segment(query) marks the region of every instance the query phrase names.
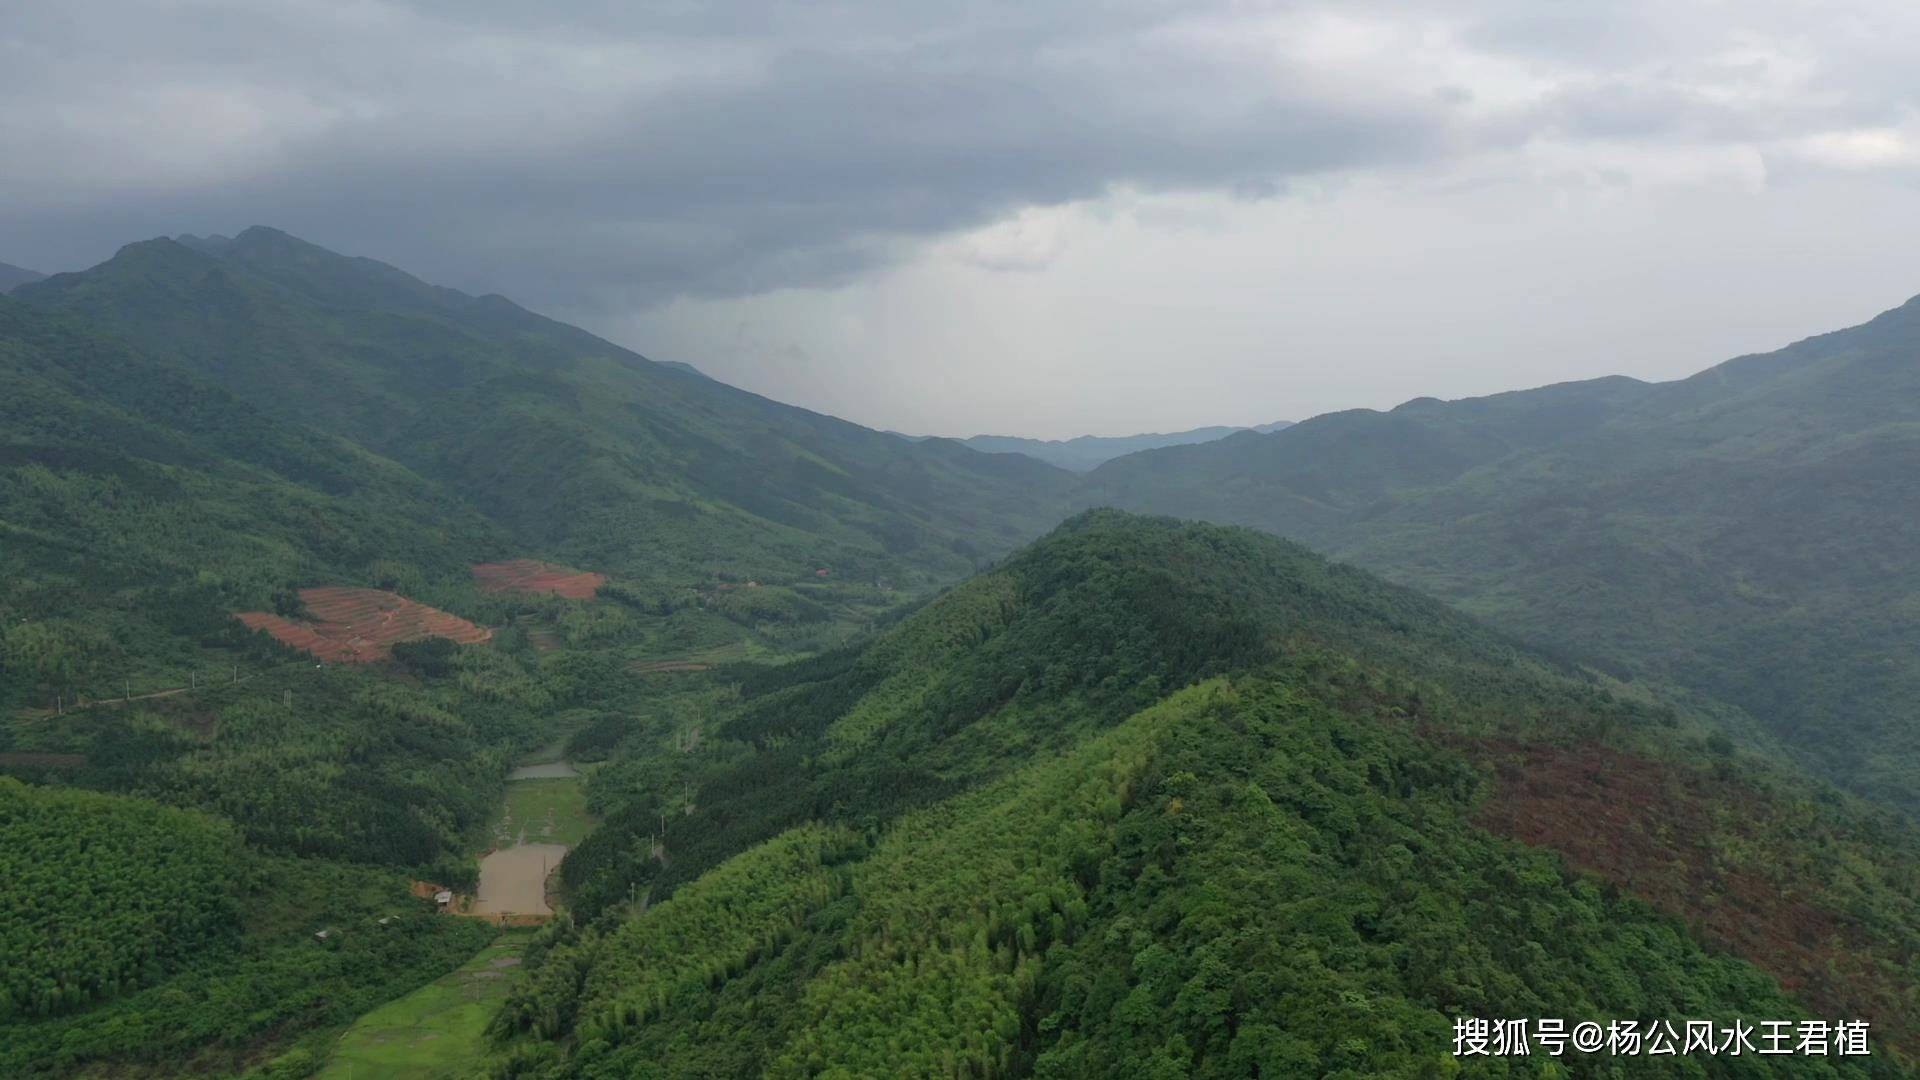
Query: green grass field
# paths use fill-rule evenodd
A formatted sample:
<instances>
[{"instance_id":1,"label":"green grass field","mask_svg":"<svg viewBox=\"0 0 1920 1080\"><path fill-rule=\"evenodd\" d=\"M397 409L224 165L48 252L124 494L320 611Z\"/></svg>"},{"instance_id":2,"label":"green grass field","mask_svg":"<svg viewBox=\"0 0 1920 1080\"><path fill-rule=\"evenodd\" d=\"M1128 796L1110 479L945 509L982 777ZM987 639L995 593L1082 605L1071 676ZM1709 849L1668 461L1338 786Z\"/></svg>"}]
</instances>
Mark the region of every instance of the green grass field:
<instances>
[{"instance_id":1,"label":"green grass field","mask_svg":"<svg viewBox=\"0 0 1920 1080\"><path fill-rule=\"evenodd\" d=\"M579 778L521 779L506 785L506 797L501 815L493 822L492 839L497 847L506 847L521 843L552 843L577 846L595 824L587 810L583 785Z\"/></svg>"},{"instance_id":2,"label":"green grass field","mask_svg":"<svg viewBox=\"0 0 1920 1080\"><path fill-rule=\"evenodd\" d=\"M485 1054L484 1028L513 983L522 950L534 931L508 930L456 971L361 1017L337 1042L325 1067L316 1075L322 1080L452 1080L471 1076L479 1069Z\"/></svg>"}]
</instances>

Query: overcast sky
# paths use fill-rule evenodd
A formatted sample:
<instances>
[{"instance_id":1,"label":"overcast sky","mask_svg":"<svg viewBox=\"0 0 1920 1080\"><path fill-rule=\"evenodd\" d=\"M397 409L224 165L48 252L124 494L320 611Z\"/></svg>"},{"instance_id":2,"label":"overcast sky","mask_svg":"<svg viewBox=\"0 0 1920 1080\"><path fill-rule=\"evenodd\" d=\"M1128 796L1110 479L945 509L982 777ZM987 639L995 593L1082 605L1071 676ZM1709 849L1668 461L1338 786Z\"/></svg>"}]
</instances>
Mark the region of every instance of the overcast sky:
<instances>
[{"instance_id":1,"label":"overcast sky","mask_svg":"<svg viewBox=\"0 0 1920 1080\"><path fill-rule=\"evenodd\" d=\"M1920 4L1842 0L1210 3L1205 0L851 4L454 0L12 0L0 6L0 259L48 272L90 265L131 239L268 224L474 292L501 292L660 359L685 360L735 384L880 427L926 433L1105 434L1275 420L1426 395L1455 397L1610 373L1662 379L1863 319L1920 291Z\"/></svg>"}]
</instances>

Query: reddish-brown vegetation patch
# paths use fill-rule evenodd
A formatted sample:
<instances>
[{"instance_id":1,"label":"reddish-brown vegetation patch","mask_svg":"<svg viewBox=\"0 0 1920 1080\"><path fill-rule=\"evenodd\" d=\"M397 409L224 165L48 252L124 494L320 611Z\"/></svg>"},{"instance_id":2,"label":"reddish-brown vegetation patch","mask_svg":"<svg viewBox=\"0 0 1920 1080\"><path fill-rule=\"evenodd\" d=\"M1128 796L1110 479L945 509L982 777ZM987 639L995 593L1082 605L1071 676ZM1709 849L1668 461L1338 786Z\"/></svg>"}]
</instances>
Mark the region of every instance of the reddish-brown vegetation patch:
<instances>
[{"instance_id":1,"label":"reddish-brown vegetation patch","mask_svg":"<svg viewBox=\"0 0 1920 1080\"><path fill-rule=\"evenodd\" d=\"M1565 746L1480 739L1464 748L1493 767L1498 782L1477 815L1478 823L1499 835L1558 850L1576 867L1596 873L1648 903L1682 919L1700 939L1750 961L1817 1010L1835 1018L1869 1018L1875 1031L1916 1033L1916 1016L1900 987L1896 958L1876 957L1874 944L1825 892L1821 873L1798 852L1783 849L1780 834L1761 825L1793 812L1762 794L1705 770L1683 768L1598 745ZM1917 1049L1909 1033L1904 1050Z\"/></svg>"},{"instance_id":2,"label":"reddish-brown vegetation patch","mask_svg":"<svg viewBox=\"0 0 1920 1080\"><path fill-rule=\"evenodd\" d=\"M299 596L313 619L291 619L268 612L243 612L235 616L250 628L265 631L284 643L306 651L319 658L337 662L367 662L390 658L392 644L429 637L443 637L464 645L489 640L491 631L448 613L381 590L345 587L320 587L300 590Z\"/></svg>"},{"instance_id":3,"label":"reddish-brown vegetation patch","mask_svg":"<svg viewBox=\"0 0 1920 1080\"><path fill-rule=\"evenodd\" d=\"M574 599L590 599L607 579L603 574L582 571L530 559L519 559L505 562L478 564L472 567L477 586L484 591L503 591L551 594Z\"/></svg>"}]
</instances>

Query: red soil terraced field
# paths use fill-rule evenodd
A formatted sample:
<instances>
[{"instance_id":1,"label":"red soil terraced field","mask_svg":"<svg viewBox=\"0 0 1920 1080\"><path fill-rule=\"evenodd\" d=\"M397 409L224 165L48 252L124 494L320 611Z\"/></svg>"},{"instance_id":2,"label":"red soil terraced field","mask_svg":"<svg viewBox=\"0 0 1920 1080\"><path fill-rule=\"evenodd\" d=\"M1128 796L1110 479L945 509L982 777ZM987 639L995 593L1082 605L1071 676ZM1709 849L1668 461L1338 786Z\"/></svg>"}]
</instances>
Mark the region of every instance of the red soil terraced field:
<instances>
[{"instance_id":1,"label":"red soil terraced field","mask_svg":"<svg viewBox=\"0 0 1920 1080\"><path fill-rule=\"evenodd\" d=\"M471 567L478 587L484 591L504 591L551 594L573 599L590 599L607 579L603 574L582 571L529 559L519 559L501 563L478 564Z\"/></svg>"},{"instance_id":2,"label":"red soil terraced field","mask_svg":"<svg viewBox=\"0 0 1920 1080\"><path fill-rule=\"evenodd\" d=\"M241 612L235 616L251 629L262 630L286 644L309 652L322 659L338 662L369 662L389 658L394 643L428 637L443 637L464 645L489 640L491 631L453 615L382 590L344 587L319 587L300 590L301 600L314 619L291 619L267 612Z\"/></svg>"}]
</instances>

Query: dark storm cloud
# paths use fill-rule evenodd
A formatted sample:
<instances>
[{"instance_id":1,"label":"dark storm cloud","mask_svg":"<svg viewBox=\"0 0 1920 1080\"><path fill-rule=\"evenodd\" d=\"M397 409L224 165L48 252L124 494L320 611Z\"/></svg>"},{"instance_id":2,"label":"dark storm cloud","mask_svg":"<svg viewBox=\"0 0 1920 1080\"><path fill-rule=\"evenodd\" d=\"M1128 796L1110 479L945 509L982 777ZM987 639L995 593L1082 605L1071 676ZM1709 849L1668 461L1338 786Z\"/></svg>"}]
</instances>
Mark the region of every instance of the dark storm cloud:
<instances>
[{"instance_id":1,"label":"dark storm cloud","mask_svg":"<svg viewBox=\"0 0 1920 1080\"><path fill-rule=\"evenodd\" d=\"M118 5L100 2L38 7L7 21L0 130L9 150L0 177L10 190L0 220L7 256L57 267L94 257L126 238L159 232L228 230L259 220L470 284L548 296L726 294L836 281L895 255L903 242L986 223L1020 207L1095 196L1116 184L1260 191L1289 174L1419 159L1444 148L1446 103L1433 93L1402 101L1329 85L1250 33L1247 16L1160 4L823 7L788 5L650 8L645 18L610 3L566 8L438 4Z\"/></svg>"},{"instance_id":2,"label":"dark storm cloud","mask_svg":"<svg viewBox=\"0 0 1920 1080\"><path fill-rule=\"evenodd\" d=\"M57 270L101 257L130 237L271 223L338 248L377 255L444 281L577 306L837 283L909 252L918 241L999 220L1023 207L1095 197L1118 186L1273 197L1294 177L1328 171L1414 165L1543 138L1636 140L1784 138L1834 122L1887 123L1894 94L1842 87L1808 102L1772 90L1794 79L1795 56L1747 49L1715 13L1633 2L1565 12L1531 3L1456 5L1176 3L654 4L332 0L28 0L0 16L0 258ZM1825 31L1848 38L1857 77L1904 80L1905 49L1840 17ZM1777 13L1759 4L1751 15L1766 32Z\"/></svg>"}]
</instances>

